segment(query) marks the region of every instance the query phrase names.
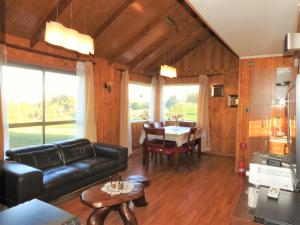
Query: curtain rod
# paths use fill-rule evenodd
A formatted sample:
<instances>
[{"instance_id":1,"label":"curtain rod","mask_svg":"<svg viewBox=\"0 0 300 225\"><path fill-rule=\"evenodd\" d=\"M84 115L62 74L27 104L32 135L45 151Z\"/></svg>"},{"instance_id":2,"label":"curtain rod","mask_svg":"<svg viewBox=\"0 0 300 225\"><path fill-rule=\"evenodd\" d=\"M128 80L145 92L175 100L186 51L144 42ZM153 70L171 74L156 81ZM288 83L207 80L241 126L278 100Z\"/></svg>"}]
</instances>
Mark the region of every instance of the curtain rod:
<instances>
[{"instance_id":1,"label":"curtain rod","mask_svg":"<svg viewBox=\"0 0 300 225\"><path fill-rule=\"evenodd\" d=\"M30 48L21 46L15 44L3 42L0 42L0 43L5 45L9 47L17 49L31 52L42 55L58 58L73 61L83 61L81 62L89 61L96 65L96 63L94 61L90 60L85 60L73 57L65 56L53 53L44 52L40 50Z\"/></svg>"},{"instance_id":2,"label":"curtain rod","mask_svg":"<svg viewBox=\"0 0 300 225\"><path fill-rule=\"evenodd\" d=\"M214 74L203 74L188 76L181 76L177 78L186 78L197 77L198 78L200 76L209 76L207 77L214 76L220 76L224 74L221 73L218 73Z\"/></svg>"},{"instance_id":3,"label":"curtain rod","mask_svg":"<svg viewBox=\"0 0 300 225\"><path fill-rule=\"evenodd\" d=\"M220 73L218 74L207 74L199 75L185 76L179 76L175 78L169 78L169 79L184 78L199 78L199 76L209 76L207 77L214 76L219 76L224 75ZM155 76L151 76L149 77L154 77L158 75L153 75Z\"/></svg>"}]
</instances>

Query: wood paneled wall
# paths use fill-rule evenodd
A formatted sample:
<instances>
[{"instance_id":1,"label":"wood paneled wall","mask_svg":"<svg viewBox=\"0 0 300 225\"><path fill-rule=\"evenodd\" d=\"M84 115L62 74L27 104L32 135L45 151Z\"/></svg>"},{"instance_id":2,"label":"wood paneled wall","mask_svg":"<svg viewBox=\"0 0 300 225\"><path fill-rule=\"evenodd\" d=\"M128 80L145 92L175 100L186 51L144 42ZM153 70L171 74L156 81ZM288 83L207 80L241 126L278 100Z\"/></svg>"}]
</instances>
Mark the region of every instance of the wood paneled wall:
<instances>
[{"instance_id":1,"label":"wood paneled wall","mask_svg":"<svg viewBox=\"0 0 300 225\"><path fill-rule=\"evenodd\" d=\"M117 70L105 60L101 59L97 59L94 67L95 81L95 91L97 130L97 141L101 142L113 144L119 144L119 138L120 116L120 90L121 78L120 71ZM112 83L112 91L109 93L104 87L105 81Z\"/></svg>"},{"instance_id":2,"label":"wood paneled wall","mask_svg":"<svg viewBox=\"0 0 300 225\"><path fill-rule=\"evenodd\" d=\"M28 65L39 67L43 67L53 69L58 69L66 71L75 71L76 67L76 62L74 61L66 60L39 54L23 50L18 49L11 47L7 47L7 59L9 63L12 63ZM44 43L38 43L35 49L44 51L46 52L58 54L64 56L75 57L76 55L68 51L64 51L59 49L58 50ZM5 41L8 43L24 47L29 47L29 40L28 40L10 35L5 35Z\"/></svg>"},{"instance_id":3,"label":"wood paneled wall","mask_svg":"<svg viewBox=\"0 0 300 225\"><path fill-rule=\"evenodd\" d=\"M227 106L228 95L238 95L238 79L239 59L215 38L211 37L204 42L199 46L193 50L183 58L177 62L176 66L181 79L185 79L189 78L190 82L198 82L198 75L205 74L209 75L209 86L217 84L224 84L224 97L209 97L209 108L211 147L211 153L229 156L235 156L236 131L237 113L237 108L231 108ZM178 83L178 80L168 80L167 83ZM213 76L212 74L217 74Z\"/></svg>"},{"instance_id":4,"label":"wood paneled wall","mask_svg":"<svg viewBox=\"0 0 300 225\"><path fill-rule=\"evenodd\" d=\"M204 74L224 74L230 71L236 72L238 71L239 61L237 57L231 52L221 43L214 37L211 37L206 40L184 57L176 63L176 67L180 76L192 76Z\"/></svg>"},{"instance_id":5,"label":"wood paneled wall","mask_svg":"<svg viewBox=\"0 0 300 225\"><path fill-rule=\"evenodd\" d=\"M237 124L236 157L236 171L238 167L239 160L243 158L246 160L247 166L251 158L252 152L249 148L249 113L247 112L250 105L250 73L254 71L269 71L269 73L275 73L277 67L293 67L293 57L269 57L267 58L244 59L240 60L239 85L239 103L237 120ZM245 143L247 145L246 148L241 148L241 143Z\"/></svg>"},{"instance_id":6,"label":"wood paneled wall","mask_svg":"<svg viewBox=\"0 0 300 225\"><path fill-rule=\"evenodd\" d=\"M209 86L212 87L212 85L220 84L224 84L224 97L209 97L209 123L210 127L211 147L211 152L217 154L225 155L230 156L235 156L236 131L237 113L237 107L228 107L228 95L237 95L238 91L238 77L237 73L229 73L216 76L209 76Z\"/></svg>"},{"instance_id":7,"label":"wood paneled wall","mask_svg":"<svg viewBox=\"0 0 300 225\"><path fill-rule=\"evenodd\" d=\"M132 137L132 147L134 148L138 148L142 146L139 142L139 137L140 139L141 132L143 128L143 124L147 123L147 121L142 121L138 122L133 122L131 123Z\"/></svg>"}]
</instances>

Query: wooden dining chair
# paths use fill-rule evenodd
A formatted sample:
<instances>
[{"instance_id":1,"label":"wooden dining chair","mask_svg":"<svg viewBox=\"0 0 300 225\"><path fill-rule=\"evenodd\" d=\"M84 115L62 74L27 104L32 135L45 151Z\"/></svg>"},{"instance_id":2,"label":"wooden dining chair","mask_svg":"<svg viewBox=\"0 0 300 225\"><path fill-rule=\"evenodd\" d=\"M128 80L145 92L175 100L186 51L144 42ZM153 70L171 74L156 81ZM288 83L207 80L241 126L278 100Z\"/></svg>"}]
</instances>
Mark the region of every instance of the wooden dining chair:
<instances>
[{"instance_id":1,"label":"wooden dining chair","mask_svg":"<svg viewBox=\"0 0 300 225\"><path fill-rule=\"evenodd\" d=\"M186 121L179 121L178 124L179 126L188 127L196 127L196 122Z\"/></svg>"},{"instance_id":2,"label":"wooden dining chair","mask_svg":"<svg viewBox=\"0 0 300 225\"><path fill-rule=\"evenodd\" d=\"M184 153L186 156L187 159L188 155L189 153L190 155L191 161L193 161L193 155L195 148L196 144L197 134L198 128L197 127L193 127L189 129L191 130L190 131L188 137L188 141L186 143L179 147L179 153Z\"/></svg>"},{"instance_id":3,"label":"wooden dining chair","mask_svg":"<svg viewBox=\"0 0 300 225\"><path fill-rule=\"evenodd\" d=\"M175 147L173 146L168 145L165 139L165 129L163 128L144 128L146 137L145 141L146 147L146 168L148 171L150 158L150 153L155 155L155 159L156 159L158 155L160 163L162 167L163 168L164 168L165 160L165 155L168 159L170 157L169 156L174 154L175 150ZM158 138L154 140L150 139L149 135L154 135Z\"/></svg>"},{"instance_id":4,"label":"wooden dining chair","mask_svg":"<svg viewBox=\"0 0 300 225\"><path fill-rule=\"evenodd\" d=\"M163 128L164 127L164 123L162 122L154 122L154 127L157 128Z\"/></svg>"}]
</instances>

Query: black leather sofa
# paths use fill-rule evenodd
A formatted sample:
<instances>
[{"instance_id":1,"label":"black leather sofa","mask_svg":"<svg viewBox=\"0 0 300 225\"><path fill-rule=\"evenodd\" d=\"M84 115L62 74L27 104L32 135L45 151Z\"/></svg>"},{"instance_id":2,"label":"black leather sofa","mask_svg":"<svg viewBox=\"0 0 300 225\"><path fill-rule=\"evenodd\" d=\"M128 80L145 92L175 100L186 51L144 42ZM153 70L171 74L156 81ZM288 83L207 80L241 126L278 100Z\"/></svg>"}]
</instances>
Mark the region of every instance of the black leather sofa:
<instances>
[{"instance_id":1,"label":"black leather sofa","mask_svg":"<svg viewBox=\"0 0 300 225\"><path fill-rule=\"evenodd\" d=\"M36 198L45 201L49 201L65 195L76 190L108 177L121 171L126 170L128 157L127 154L128 150L124 147L104 144L92 144L88 139L75 139L52 144L48 144L36 146L20 148L6 151L8 159L2 163L0 170L1 187L0 188L0 199L2 203L11 206Z\"/></svg>"}]
</instances>

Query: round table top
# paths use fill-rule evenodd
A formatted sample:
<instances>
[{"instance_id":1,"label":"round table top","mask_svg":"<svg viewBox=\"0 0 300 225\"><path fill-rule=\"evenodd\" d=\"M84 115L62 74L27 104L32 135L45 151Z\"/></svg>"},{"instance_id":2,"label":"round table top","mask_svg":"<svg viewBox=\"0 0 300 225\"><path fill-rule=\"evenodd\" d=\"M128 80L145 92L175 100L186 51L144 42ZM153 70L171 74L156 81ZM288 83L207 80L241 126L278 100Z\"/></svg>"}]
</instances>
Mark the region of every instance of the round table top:
<instances>
[{"instance_id":1,"label":"round table top","mask_svg":"<svg viewBox=\"0 0 300 225\"><path fill-rule=\"evenodd\" d=\"M150 186L151 182L150 178L147 177L142 175L130 175L132 176L128 176L127 179L128 181L132 181L136 182L143 183L145 187L146 187Z\"/></svg>"},{"instance_id":2,"label":"round table top","mask_svg":"<svg viewBox=\"0 0 300 225\"><path fill-rule=\"evenodd\" d=\"M92 186L93 187L89 188L81 193L81 199L83 203L91 207L96 208L108 207L121 204L121 203L137 199L144 195L144 185L140 183L136 182L131 182L134 186L131 192L127 193L114 195L110 195L107 193L101 190L101 189L104 185L104 184Z\"/></svg>"}]
</instances>

